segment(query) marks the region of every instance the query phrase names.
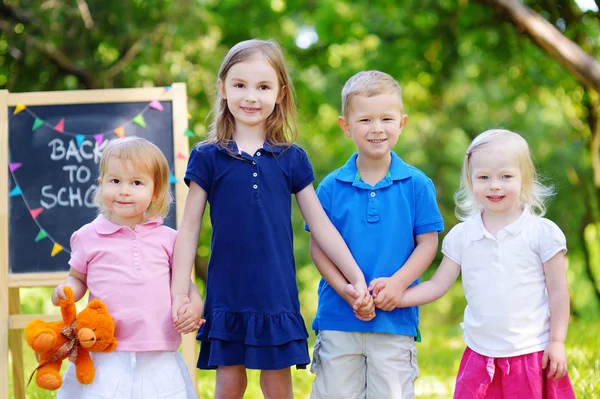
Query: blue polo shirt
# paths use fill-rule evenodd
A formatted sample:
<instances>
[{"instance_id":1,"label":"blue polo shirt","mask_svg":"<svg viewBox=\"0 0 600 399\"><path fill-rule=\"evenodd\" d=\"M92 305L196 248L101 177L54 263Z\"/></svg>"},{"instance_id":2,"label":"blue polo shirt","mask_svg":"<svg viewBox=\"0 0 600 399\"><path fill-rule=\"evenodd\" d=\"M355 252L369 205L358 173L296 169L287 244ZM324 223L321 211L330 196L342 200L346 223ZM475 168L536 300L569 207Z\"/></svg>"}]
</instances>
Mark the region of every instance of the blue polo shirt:
<instances>
[{"instance_id":1,"label":"blue polo shirt","mask_svg":"<svg viewBox=\"0 0 600 399\"><path fill-rule=\"evenodd\" d=\"M295 340L305 340L308 336L300 310L296 277L291 218L292 195L302 190L314 180L312 168L305 151L297 145L286 147L272 146L266 143L253 154L240 153L232 140L226 148L204 143L192 148L185 177L186 185L193 181L205 190L208 195L212 228L211 251L208 269L205 314L206 321L196 337L204 343L214 339L260 346L280 345Z\"/></svg>"},{"instance_id":2,"label":"blue polo shirt","mask_svg":"<svg viewBox=\"0 0 600 399\"><path fill-rule=\"evenodd\" d=\"M420 170L403 162L395 153L391 152L392 158L389 173L373 187L361 180L356 165L357 154L353 155L344 166L328 175L318 187L317 194L327 214L344 239L365 277L367 284L374 278L391 276L402 267L415 248L415 235L443 231L443 221L437 205L435 188L431 180ZM321 279L318 290L318 309L313 325L313 330L334 330L352 332L371 332L388 333L418 337L419 307L400 308L388 312L377 309L375 318L368 322L358 320L350 307L325 280Z\"/></svg>"}]
</instances>

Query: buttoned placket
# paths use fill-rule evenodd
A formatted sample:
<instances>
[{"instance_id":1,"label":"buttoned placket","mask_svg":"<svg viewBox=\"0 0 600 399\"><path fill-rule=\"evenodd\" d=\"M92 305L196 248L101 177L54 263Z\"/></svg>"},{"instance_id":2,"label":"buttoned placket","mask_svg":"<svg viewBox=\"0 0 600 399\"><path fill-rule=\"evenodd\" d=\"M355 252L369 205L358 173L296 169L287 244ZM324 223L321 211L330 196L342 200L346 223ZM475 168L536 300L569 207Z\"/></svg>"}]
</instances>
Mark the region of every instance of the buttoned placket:
<instances>
[{"instance_id":1,"label":"buttoned placket","mask_svg":"<svg viewBox=\"0 0 600 399\"><path fill-rule=\"evenodd\" d=\"M137 239L137 233L134 231L132 235L132 251L133 272L134 276L139 277L141 276L141 261L139 243Z\"/></svg>"},{"instance_id":2,"label":"buttoned placket","mask_svg":"<svg viewBox=\"0 0 600 399\"><path fill-rule=\"evenodd\" d=\"M253 171L252 176L253 177L252 181L253 197L258 200L260 194L259 187L259 171L258 164L257 162L258 158L262 156L262 154L261 150L257 150L255 154L256 158L253 158L252 163L253 167Z\"/></svg>"}]
</instances>

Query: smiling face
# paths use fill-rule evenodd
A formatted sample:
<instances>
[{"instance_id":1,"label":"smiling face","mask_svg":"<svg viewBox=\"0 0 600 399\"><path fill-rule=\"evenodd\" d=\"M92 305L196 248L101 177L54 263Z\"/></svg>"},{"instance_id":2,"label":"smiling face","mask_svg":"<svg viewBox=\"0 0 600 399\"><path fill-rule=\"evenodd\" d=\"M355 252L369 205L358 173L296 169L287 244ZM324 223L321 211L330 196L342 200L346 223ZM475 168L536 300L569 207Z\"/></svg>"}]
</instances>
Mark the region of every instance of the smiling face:
<instances>
[{"instance_id":1,"label":"smiling face","mask_svg":"<svg viewBox=\"0 0 600 399\"><path fill-rule=\"evenodd\" d=\"M347 136L352 138L358 150L359 157L365 160L377 160L387 156L395 145L407 121L407 116L402 113L402 105L398 94L393 92L379 94L372 96L357 95L353 96L350 102L346 117L339 117L338 123Z\"/></svg>"},{"instance_id":2,"label":"smiling face","mask_svg":"<svg viewBox=\"0 0 600 399\"><path fill-rule=\"evenodd\" d=\"M103 204L108 212L108 219L114 223L120 225L124 225L133 229L138 224L142 223L145 218L144 213L148 208L154 197L154 184L151 176L147 173L136 170L130 160L124 161L116 157L111 157L108 161L105 173L99 180L102 200Z\"/></svg>"},{"instance_id":3,"label":"smiling face","mask_svg":"<svg viewBox=\"0 0 600 399\"><path fill-rule=\"evenodd\" d=\"M503 146L495 143L491 143L476 150L470 155L471 169L471 177L474 198L478 205L483 206L485 211L489 214L510 217L516 217L521 213L519 201L522 187L522 175L517 158L509 146Z\"/></svg>"},{"instance_id":4,"label":"smiling face","mask_svg":"<svg viewBox=\"0 0 600 399\"><path fill-rule=\"evenodd\" d=\"M274 109L276 104L281 102L283 90L279 84L276 71L264 56L257 54L246 60L234 64L227 73L225 81L218 80L219 92L222 98L227 100L227 106L234 118L236 133L242 129L256 128L263 129L265 122Z\"/></svg>"}]
</instances>

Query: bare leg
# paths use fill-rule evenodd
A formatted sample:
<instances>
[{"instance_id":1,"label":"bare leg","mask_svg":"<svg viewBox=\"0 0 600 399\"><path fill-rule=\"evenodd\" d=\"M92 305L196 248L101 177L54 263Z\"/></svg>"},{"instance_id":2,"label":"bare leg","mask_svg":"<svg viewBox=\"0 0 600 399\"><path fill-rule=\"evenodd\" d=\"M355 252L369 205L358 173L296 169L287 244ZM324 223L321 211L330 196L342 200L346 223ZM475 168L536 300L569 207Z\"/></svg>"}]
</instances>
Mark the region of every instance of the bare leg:
<instances>
[{"instance_id":1,"label":"bare leg","mask_svg":"<svg viewBox=\"0 0 600 399\"><path fill-rule=\"evenodd\" d=\"M292 381L290 368L284 368L286 369L274 370L261 370L260 382L262 391L266 399L293 399Z\"/></svg>"},{"instance_id":2,"label":"bare leg","mask_svg":"<svg viewBox=\"0 0 600 399\"><path fill-rule=\"evenodd\" d=\"M245 368L242 366L219 366L217 369L215 395L215 399L242 399L247 386L247 377Z\"/></svg>"}]
</instances>

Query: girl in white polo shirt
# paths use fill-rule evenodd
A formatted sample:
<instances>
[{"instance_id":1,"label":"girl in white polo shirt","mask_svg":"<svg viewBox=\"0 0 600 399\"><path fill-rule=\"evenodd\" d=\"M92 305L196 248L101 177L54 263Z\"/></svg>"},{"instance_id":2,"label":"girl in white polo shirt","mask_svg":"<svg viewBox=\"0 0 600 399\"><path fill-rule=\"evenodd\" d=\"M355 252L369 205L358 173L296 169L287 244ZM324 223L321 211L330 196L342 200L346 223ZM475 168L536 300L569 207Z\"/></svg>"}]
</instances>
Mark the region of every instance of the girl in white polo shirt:
<instances>
[{"instance_id":1,"label":"girl in white polo shirt","mask_svg":"<svg viewBox=\"0 0 600 399\"><path fill-rule=\"evenodd\" d=\"M518 134L505 130L488 130L475 138L467 150L462 172L460 189L456 195L457 215L462 222L455 226L444 239L442 249L444 257L434 276L428 281L407 290L402 297L402 306L414 306L432 302L445 294L461 272L467 304L463 325L466 347L457 376L454 398L542 399L575 398L567 372L565 345L569 315L569 299L565 268L566 238L556 224L542 217L545 212L544 200L553 195L553 189L538 182L528 143Z\"/></svg>"},{"instance_id":2,"label":"girl in white polo shirt","mask_svg":"<svg viewBox=\"0 0 600 399\"><path fill-rule=\"evenodd\" d=\"M160 148L140 137L128 137L110 142L104 149L100 165L99 186L94 200L100 212L96 219L72 234L71 241L70 273L65 283L56 287L52 295L52 302L58 306L59 297L64 298L64 286L70 286L77 302L89 288L90 300L97 298L104 302L115 321L116 350L108 353L91 353L95 368L94 380L89 384L82 384L76 379L74 364L69 365L56 399L98 399L107 398L130 399L198 399L188 371L179 352L180 334L195 331L201 323L202 301L194 285L190 291L188 311L175 326L171 318L171 300L170 289L172 253L177 232L163 224L163 219L168 213L171 201L168 163ZM56 388L62 383L58 373L54 376Z\"/></svg>"}]
</instances>

